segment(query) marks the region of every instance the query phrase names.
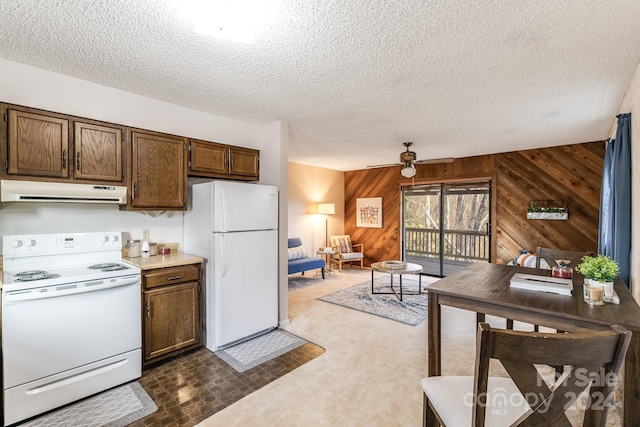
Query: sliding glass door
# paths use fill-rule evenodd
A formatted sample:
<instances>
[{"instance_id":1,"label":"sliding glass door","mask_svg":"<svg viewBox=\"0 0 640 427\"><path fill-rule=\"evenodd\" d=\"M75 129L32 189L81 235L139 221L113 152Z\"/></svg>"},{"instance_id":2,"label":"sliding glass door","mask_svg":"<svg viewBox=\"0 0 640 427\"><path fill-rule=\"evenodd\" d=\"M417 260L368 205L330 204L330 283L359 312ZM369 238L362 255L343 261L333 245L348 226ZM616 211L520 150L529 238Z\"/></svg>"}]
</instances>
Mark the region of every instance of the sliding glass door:
<instances>
[{"instance_id":1,"label":"sliding glass door","mask_svg":"<svg viewBox=\"0 0 640 427\"><path fill-rule=\"evenodd\" d=\"M405 261L422 265L425 274L443 277L451 274L473 262L489 262L491 256L490 251L490 182L476 182L475 183L433 184L403 188L403 225L402 229L403 239L403 257Z\"/></svg>"}]
</instances>

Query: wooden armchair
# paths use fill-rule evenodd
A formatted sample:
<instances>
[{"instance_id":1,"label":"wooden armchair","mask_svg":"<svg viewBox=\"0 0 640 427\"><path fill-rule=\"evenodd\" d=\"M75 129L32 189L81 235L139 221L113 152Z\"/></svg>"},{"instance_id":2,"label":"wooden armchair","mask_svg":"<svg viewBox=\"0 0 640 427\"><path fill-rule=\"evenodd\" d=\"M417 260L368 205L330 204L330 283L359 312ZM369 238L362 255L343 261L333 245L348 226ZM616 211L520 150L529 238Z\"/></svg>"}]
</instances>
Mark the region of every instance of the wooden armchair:
<instances>
[{"instance_id":1,"label":"wooden armchair","mask_svg":"<svg viewBox=\"0 0 640 427\"><path fill-rule=\"evenodd\" d=\"M363 269L364 253L363 244L353 244L349 235L339 235L337 236L330 236L331 246L334 252L331 256L331 262L338 264L339 271L341 272L343 263L360 262L361 269Z\"/></svg>"},{"instance_id":2,"label":"wooden armchair","mask_svg":"<svg viewBox=\"0 0 640 427\"><path fill-rule=\"evenodd\" d=\"M560 334L527 332L493 329L486 323L479 323L478 328L476 350L475 373L473 377L434 376L422 379L424 426L434 426L438 424L446 426L571 426L564 410L587 388L593 405L584 412L582 425L605 426L609 406L615 405L612 398L616 381L631 339L631 332L618 326L613 326L610 330ZM554 384L549 388L535 365L568 365L567 371L560 377L553 377L553 370L548 373ZM511 377L488 377L490 358L498 359Z\"/></svg>"}]
</instances>

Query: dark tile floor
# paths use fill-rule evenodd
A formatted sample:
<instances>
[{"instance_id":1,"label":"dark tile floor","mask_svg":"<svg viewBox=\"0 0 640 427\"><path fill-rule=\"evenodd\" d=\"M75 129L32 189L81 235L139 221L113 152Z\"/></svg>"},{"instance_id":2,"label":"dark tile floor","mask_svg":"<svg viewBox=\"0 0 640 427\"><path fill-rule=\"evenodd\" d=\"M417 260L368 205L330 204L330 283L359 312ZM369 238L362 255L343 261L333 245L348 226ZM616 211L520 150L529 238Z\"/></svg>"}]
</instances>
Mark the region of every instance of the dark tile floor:
<instances>
[{"instance_id":1,"label":"dark tile floor","mask_svg":"<svg viewBox=\"0 0 640 427\"><path fill-rule=\"evenodd\" d=\"M323 353L324 349L312 343L308 343L298 348L249 370L239 373L209 350L202 348L145 370L139 382L158 407L158 411L129 425L137 427L150 426L156 427L181 426L193 426L217 412L272 381L286 374Z\"/></svg>"}]
</instances>

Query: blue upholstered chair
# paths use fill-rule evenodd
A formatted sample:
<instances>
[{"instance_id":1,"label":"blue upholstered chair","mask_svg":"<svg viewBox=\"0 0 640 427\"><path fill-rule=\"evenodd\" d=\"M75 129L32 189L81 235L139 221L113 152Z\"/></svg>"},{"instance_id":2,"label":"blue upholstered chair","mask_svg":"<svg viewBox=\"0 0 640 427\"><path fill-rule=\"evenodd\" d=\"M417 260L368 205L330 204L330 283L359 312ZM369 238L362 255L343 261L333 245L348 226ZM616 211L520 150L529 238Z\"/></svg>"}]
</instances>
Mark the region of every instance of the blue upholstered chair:
<instances>
[{"instance_id":1,"label":"blue upholstered chair","mask_svg":"<svg viewBox=\"0 0 640 427\"><path fill-rule=\"evenodd\" d=\"M308 257L300 239L301 238L288 238L288 274L291 274L301 272L303 276L305 271L317 269L321 269L323 280L325 277L325 262L322 258Z\"/></svg>"}]
</instances>

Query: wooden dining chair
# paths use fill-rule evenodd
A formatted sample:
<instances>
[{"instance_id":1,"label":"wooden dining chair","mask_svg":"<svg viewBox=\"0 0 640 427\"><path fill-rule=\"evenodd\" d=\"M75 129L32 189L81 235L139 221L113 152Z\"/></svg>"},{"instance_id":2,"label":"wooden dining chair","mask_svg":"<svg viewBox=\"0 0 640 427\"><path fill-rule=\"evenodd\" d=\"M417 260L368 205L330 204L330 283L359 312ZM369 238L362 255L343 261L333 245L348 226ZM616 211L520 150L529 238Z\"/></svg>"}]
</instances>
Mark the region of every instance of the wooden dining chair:
<instances>
[{"instance_id":1,"label":"wooden dining chair","mask_svg":"<svg viewBox=\"0 0 640 427\"><path fill-rule=\"evenodd\" d=\"M579 252L555 249L539 247L537 247L536 254L536 268L540 269L541 260L544 259L550 267L557 265L556 260L567 260L571 262L567 265L573 268L581 262L584 256L593 256L594 252Z\"/></svg>"},{"instance_id":2,"label":"wooden dining chair","mask_svg":"<svg viewBox=\"0 0 640 427\"><path fill-rule=\"evenodd\" d=\"M551 267L557 265L556 260L567 260L571 261L569 265L573 268L580 263L584 256L594 256L594 253L589 251L584 252L580 252L547 248L538 246L536 249L536 257L535 268L540 269L541 267L541 260L544 259L550 268ZM482 313L477 313L477 323L485 322L485 315ZM506 329L513 329L513 319L506 319ZM540 329L538 325L533 325L536 332ZM557 332L561 333L564 331L559 331Z\"/></svg>"},{"instance_id":3,"label":"wooden dining chair","mask_svg":"<svg viewBox=\"0 0 640 427\"><path fill-rule=\"evenodd\" d=\"M594 252L580 252L547 248L540 247L538 246L536 250L536 262L535 267L540 269L542 260L546 261L549 267L557 266L556 260L562 260L569 261L568 266L573 268L581 262L584 256L593 256ZM507 320L507 329L513 329L513 323ZM539 331L539 326L534 324L534 331ZM558 333L562 333L563 331L558 330Z\"/></svg>"},{"instance_id":4,"label":"wooden dining chair","mask_svg":"<svg viewBox=\"0 0 640 427\"><path fill-rule=\"evenodd\" d=\"M479 323L476 346L475 372L473 377L445 376L433 376L422 379L421 384L423 391L423 425L431 427L439 424L445 426L571 426L564 410L587 388L593 405L584 412L582 425L605 426L609 405L613 405L613 396L616 380L630 342L631 332L619 326L614 326L607 330L560 334L493 329L486 323ZM568 366L549 388L535 365ZM511 377L489 377L489 359L498 359Z\"/></svg>"}]
</instances>

